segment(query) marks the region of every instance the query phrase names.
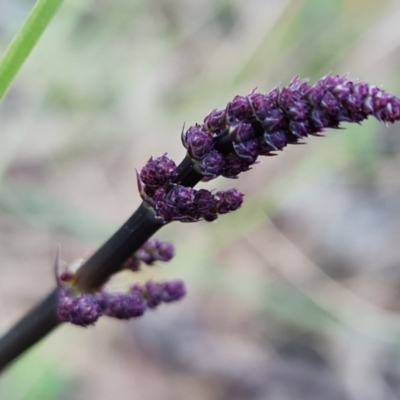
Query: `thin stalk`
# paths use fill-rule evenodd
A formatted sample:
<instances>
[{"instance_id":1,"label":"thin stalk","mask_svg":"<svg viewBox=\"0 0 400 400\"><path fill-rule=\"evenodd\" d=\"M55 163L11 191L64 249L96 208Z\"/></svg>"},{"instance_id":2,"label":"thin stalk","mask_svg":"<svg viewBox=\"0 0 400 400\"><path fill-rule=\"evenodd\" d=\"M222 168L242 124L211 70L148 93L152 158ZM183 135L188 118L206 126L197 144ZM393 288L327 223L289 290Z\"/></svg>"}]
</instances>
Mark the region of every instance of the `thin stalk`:
<instances>
[{"instance_id":1,"label":"thin stalk","mask_svg":"<svg viewBox=\"0 0 400 400\"><path fill-rule=\"evenodd\" d=\"M136 251L159 229L164 225L161 220L156 218L154 211L142 204L114 235L81 266L78 282L79 287L87 291L93 291L107 281L110 276L120 270L122 263ZM56 316L58 300L58 289L56 288L40 303L23 317L19 322L0 339L0 370L7 366L14 359L40 340L60 324Z\"/></svg>"},{"instance_id":2,"label":"thin stalk","mask_svg":"<svg viewBox=\"0 0 400 400\"><path fill-rule=\"evenodd\" d=\"M0 63L0 100L4 97L15 77L34 47L45 30L51 21L56 12L63 2L63 0L38 0L21 29L12 41L6 50Z\"/></svg>"},{"instance_id":3,"label":"thin stalk","mask_svg":"<svg viewBox=\"0 0 400 400\"><path fill-rule=\"evenodd\" d=\"M40 340L60 324L56 316L58 300L58 289L56 288L40 303L20 320L18 323L3 336L0 341L0 371L22 353Z\"/></svg>"}]
</instances>

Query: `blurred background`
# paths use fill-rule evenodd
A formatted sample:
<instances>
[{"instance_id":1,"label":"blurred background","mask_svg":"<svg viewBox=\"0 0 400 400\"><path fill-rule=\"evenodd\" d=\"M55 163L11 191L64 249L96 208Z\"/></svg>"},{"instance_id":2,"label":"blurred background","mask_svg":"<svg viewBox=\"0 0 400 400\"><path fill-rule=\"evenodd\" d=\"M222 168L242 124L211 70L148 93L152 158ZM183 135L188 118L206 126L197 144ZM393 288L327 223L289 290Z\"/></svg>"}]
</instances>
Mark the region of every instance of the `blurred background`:
<instances>
[{"instance_id":1,"label":"blurred background","mask_svg":"<svg viewBox=\"0 0 400 400\"><path fill-rule=\"evenodd\" d=\"M278 157L266 158L234 182L222 178L207 184L208 189L236 187L247 194L242 209L213 223L170 224L157 236L175 242L177 255L173 262L136 274L117 276L109 286L120 291L133 281L184 278L189 292L186 300L148 313L141 319L125 323L103 318L95 328L84 329L63 325L0 376L0 398L6 400L168 399L217 400L400 400L400 124L386 127L372 120L340 131L329 131L326 138L310 138L305 146L290 146ZM277 85L287 85L295 74L315 80L330 72L344 74L382 86L389 92L400 95L400 0L157 0L67 0L33 52L0 107L1 144L0 149L0 331L4 331L54 287L52 270L57 243L61 244L63 260L86 258L125 221L141 202L136 189L135 171L151 157L167 153L178 162L185 156L179 137L183 126L201 122L212 108L222 108L237 94L246 94L256 87L264 93ZM34 0L0 0L0 53L4 50L34 5Z\"/></svg>"}]
</instances>

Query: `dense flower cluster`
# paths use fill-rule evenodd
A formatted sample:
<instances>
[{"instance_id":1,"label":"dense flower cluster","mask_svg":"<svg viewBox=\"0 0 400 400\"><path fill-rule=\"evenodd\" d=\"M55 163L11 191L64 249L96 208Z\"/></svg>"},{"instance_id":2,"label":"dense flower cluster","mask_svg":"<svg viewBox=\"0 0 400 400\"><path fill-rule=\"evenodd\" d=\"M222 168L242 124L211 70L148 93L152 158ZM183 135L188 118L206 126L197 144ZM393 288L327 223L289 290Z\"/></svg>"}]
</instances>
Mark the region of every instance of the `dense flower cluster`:
<instances>
[{"instance_id":1,"label":"dense flower cluster","mask_svg":"<svg viewBox=\"0 0 400 400\"><path fill-rule=\"evenodd\" d=\"M61 288L59 295L59 300L57 314L58 319L62 322L70 322L76 325L83 326L87 326L95 323L102 314L102 309L95 296L88 294L82 294L78 296L74 296L71 289L67 288Z\"/></svg>"},{"instance_id":2,"label":"dense flower cluster","mask_svg":"<svg viewBox=\"0 0 400 400\"><path fill-rule=\"evenodd\" d=\"M207 178L213 178L221 175L227 178L235 178L241 172L248 170L260 155L271 155L276 151L282 150L286 145L296 143L309 135L318 135L327 128L339 128L341 122L360 122L372 115L381 122L392 123L400 119L400 99L386 93L378 87L361 82L354 82L345 76L326 75L312 86L297 77L292 80L288 87L282 89L276 88L265 94L254 91L246 96L236 96L224 110L213 110L205 119L203 124L190 127L181 137L190 157L197 162L197 168ZM217 151L218 143L224 135L230 137L233 148L227 154Z\"/></svg>"},{"instance_id":3,"label":"dense flower cluster","mask_svg":"<svg viewBox=\"0 0 400 400\"><path fill-rule=\"evenodd\" d=\"M275 88L265 95L254 91L246 96L237 96L222 110L213 110L204 120L203 124L197 124L182 132L182 141L195 168L203 177L205 181L221 176L228 178L236 178L242 172L249 170L261 155L273 155L289 144L295 144L310 135L319 136L326 128L339 128L342 122L353 122L358 123L372 115L381 122L392 123L400 119L400 99L364 82L354 82L346 76L327 75L311 86L307 81L294 78L288 86L282 89ZM243 195L233 189L224 195L220 192L215 195L207 191L197 191L191 188L181 186L176 182L177 172L176 164L165 155L156 159L151 158L139 174L141 196L152 205L159 216L167 222L174 220L184 221L215 220L220 213L237 210L242 203ZM222 204L229 197L229 206Z\"/></svg>"},{"instance_id":4,"label":"dense flower cluster","mask_svg":"<svg viewBox=\"0 0 400 400\"><path fill-rule=\"evenodd\" d=\"M232 189L225 192L221 191L214 194L206 189L196 190L190 187L175 184L169 177L176 176L176 166L175 170L168 168L175 164L165 155L155 159L151 158L142 169L138 177L139 189L141 196L153 206L158 216L162 218L166 222L174 221L189 222L193 222L201 220L212 221L217 219L218 215L238 209L243 201L243 194L235 189ZM192 148L193 154L199 153L201 149L196 147L196 141L194 141Z\"/></svg>"},{"instance_id":5,"label":"dense flower cluster","mask_svg":"<svg viewBox=\"0 0 400 400\"><path fill-rule=\"evenodd\" d=\"M157 307L160 303L168 303L176 301L184 297L186 293L186 289L183 282L178 280L159 283L151 281L147 282L144 287L137 285L133 285L130 290L132 294L141 295L146 301L148 307L153 308Z\"/></svg>"},{"instance_id":6,"label":"dense flower cluster","mask_svg":"<svg viewBox=\"0 0 400 400\"><path fill-rule=\"evenodd\" d=\"M166 262L170 261L174 257L175 253L175 249L172 243L155 238L151 238L131 257L125 262L125 267L135 272L139 271L142 263L151 266L157 261Z\"/></svg>"},{"instance_id":7,"label":"dense flower cluster","mask_svg":"<svg viewBox=\"0 0 400 400\"><path fill-rule=\"evenodd\" d=\"M178 301L186 295L186 289L184 283L180 280L160 282L148 281L144 286L136 284L132 286L127 293L111 293L105 290L94 293L77 293L74 289L74 282L76 274L68 269L64 271L58 271L60 262L58 257L56 263L56 272L59 288L59 300L57 312L58 319L62 322L69 322L81 326L93 325L102 315L120 319L128 319L142 316L148 307L152 309L163 303ZM126 262L124 266L134 272L139 271L142 263L150 266L157 262L167 262L171 260L176 252L172 243L155 238L151 238Z\"/></svg>"},{"instance_id":8,"label":"dense flower cluster","mask_svg":"<svg viewBox=\"0 0 400 400\"><path fill-rule=\"evenodd\" d=\"M246 96L237 96L222 110L213 110L204 120L203 124L197 124L182 132L182 142L187 151L187 156L183 164L187 161L191 172L195 171L196 178L206 181L218 177L235 178L242 172L249 170L261 155L273 155L289 144L295 144L310 135L318 136L328 128L339 128L342 122L353 122L358 123L371 116L385 123L392 123L400 119L400 99L386 93L378 87L361 82L355 82L344 76L327 75L311 86L308 82L295 77L285 89L275 88L265 95L254 91ZM234 189L214 193L204 189L196 190L180 181L177 164L165 154L158 158L151 158L138 174L139 192L146 203L165 222L175 221L192 222L201 220L212 221L220 215L237 210L243 202L243 194ZM141 316L147 308L154 308L163 302L167 303L181 299L187 293L182 281L157 283L150 281L143 286L135 285L130 288L129 293L109 293L102 291L98 293L74 295L73 288L74 275L67 271L60 276L60 298L58 310L58 319L83 326L93 324L102 315L123 319ZM148 242L125 263L125 267L138 272L142 263L152 265L158 261L169 261L174 255L173 245L153 238Z\"/></svg>"},{"instance_id":9,"label":"dense flower cluster","mask_svg":"<svg viewBox=\"0 0 400 400\"><path fill-rule=\"evenodd\" d=\"M140 171L140 178L142 182L146 184L146 191L148 195L153 196L156 190L169 184L176 178L177 174L177 167L174 161L170 159L165 154L158 158L154 159L151 157L144 168Z\"/></svg>"},{"instance_id":10,"label":"dense flower cluster","mask_svg":"<svg viewBox=\"0 0 400 400\"><path fill-rule=\"evenodd\" d=\"M167 303L177 301L184 297L186 293L186 289L184 283L179 280L156 283L149 280L144 286L136 285L132 286L128 293L110 293L103 291L92 294L81 294L75 295L71 288L64 287L60 288L59 301L57 313L58 319L62 322L67 322L84 327L95 323L103 315L119 319L128 319L138 317L143 315L147 308L154 308L163 303Z\"/></svg>"},{"instance_id":11,"label":"dense flower cluster","mask_svg":"<svg viewBox=\"0 0 400 400\"><path fill-rule=\"evenodd\" d=\"M176 185L170 191L166 190L158 200L155 205L155 209L159 215L166 221L178 220L184 222L194 222L203 219L207 221L212 221L218 218L218 214L224 213L219 210L226 210L233 211L239 208L243 201L243 194L235 189L232 189L226 192L221 191L214 194L204 189L198 190L180 185Z\"/></svg>"}]
</instances>

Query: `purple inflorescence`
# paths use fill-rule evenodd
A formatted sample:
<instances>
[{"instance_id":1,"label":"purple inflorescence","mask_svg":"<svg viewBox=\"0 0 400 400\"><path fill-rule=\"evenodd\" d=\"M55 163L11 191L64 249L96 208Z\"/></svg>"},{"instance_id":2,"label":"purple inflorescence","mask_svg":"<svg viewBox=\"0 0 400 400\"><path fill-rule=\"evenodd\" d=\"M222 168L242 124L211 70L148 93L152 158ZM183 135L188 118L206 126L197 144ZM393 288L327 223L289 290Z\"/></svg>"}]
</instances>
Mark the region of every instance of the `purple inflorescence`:
<instances>
[{"instance_id":1,"label":"purple inflorescence","mask_svg":"<svg viewBox=\"0 0 400 400\"><path fill-rule=\"evenodd\" d=\"M149 188L146 183L151 181L149 179L145 182L140 178L149 176L148 171L158 171L154 166L156 160L150 159L139 175L139 186L142 197L153 207L159 217L160 217L166 222L174 221L189 222L193 222L201 220L212 221L218 217L220 207L218 205L219 199L209 191L204 189L198 190L189 187L176 184L172 180L167 180L164 186L156 189L153 182ZM224 156L217 151L212 150L201 158L200 163L200 168L204 170L204 175L210 178L216 177L221 174L225 176L232 177L248 167L249 163L234 154ZM125 266L133 271L138 271L140 268L140 258L146 263L146 256L150 261L153 256L152 254L146 255L146 252L153 252L157 256L157 252L164 249L150 249L143 248L139 253L127 261ZM163 156L164 163L168 161L167 156ZM151 182L156 181L153 178ZM157 175L152 173L151 176ZM162 182L159 178L157 181Z\"/></svg>"},{"instance_id":2,"label":"purple inflorescence","mask_svg":"<svg viewBox=\"0 0 400 400\"><path fill-rule=\"evenodd\" d=\"M224 155L225 164L220 175L230 178L234 178L241 172L248 170L250 165L255 163L259 155L271 155L276 151L282 150L287 144L296 143L309 135L317 135L327 128L338 128L342 122L360 122L370 116L374 116L380 121L391 123L400 119L400 99L385 92L379 88L362 82L355 82L345 76L327 75L311 86L305 81L295 77L288 87L281 89L275 88L266 94L258 93L254 91L247 96L236 96L227 106L225 110L214 110L205 118L203 126L214 138L211 152L221 136L228 134L232 141L233 152ZM238 161L232 154L236 154L243 162ZM205 167L200 167L201 172L206 171ZM203 158L207 157L207 152L203 152ZM188 151L190 157L192 152ZM201 129L197 124L196 128Z\"/></svg>"},{"instance_id":3,"label":"purple inflorescence","mask_svg":"<svg viewBox=\"0 0 400 400\"><path fill-rule=\"evenodd\" d=\"M160 283L149 281L145 284L144 289L144 297L147 302L147 306L150 308L154 308L163 302L167 303L177 301L184 297L186 294L186 289L183 281L179 280L174 281L164 282ZM137 290L136 285L131 288L133 292Z\"/></svg>"},{"instance_id":4,"label":"purple inflorescence","mask_svg":"<svg viewBox=\"0 0 400 400\"><path fill-rule=\"evenodd\" d=\"M174 302L179 300L183 298L186 294L186 288L184 282L180 280L177 280L173 281L168 281L160 284L163 286L162 297L162 302L167 303Z\"/></svg>"},{"instance_id":5,"label":"purple inflorescence","mask_svg":"<svg viewBox=\"0 0 400 400\"><path fill-rule=\"evenodd\" d=\"M226 108L226 123L230 126L238 122L243 121L249 120L252 116L253 111L248 96L237 96L230 102L229 102Z\"/></svg>"},{"instance_id":6,"label":"purple inflorescence","mask_svg":"<svg viewBox=\"0 0 400 400\"><path fill-rule=\"evenodd\" d=\"M173 221L194 222L201 220L212 221L218 218L218 214L222 214L238 209L242 202L236 201L237 207L228 207L220 205L221 201L225 203L225 198L230 198L232 190L239 197L243 200L243 194L233 189L226 192L218 192L218 196L205 189L197 190L183 186L177 185L156 202L155 207L157 214L167 222Z\"/></svg>"},{"instance_id":7,"label":"purple inflorescence","mask_svg":"<svg viewBox=\"0 0 400 400\"><path fill-rule=\"evenodd\" d=\"M154 190L155 190L167 184L171 181L176 178L177 173L176 169L176 165L174 161L170 159L165 155L155 159L151 158L142 169L140 173L140 178L143 183L148 191L152 194Z\"/></svg>"},{"instance_id":8,"label":"purple inflorescence","mask_svg":"<svg viewBox=\"0 0 400 400\"><path fill-rule=\"evenodd\" d=\"M165 221L180 220L186 220L191 219L194 209L196 190L186 186L176 185L169 191L164 194L155 204L155 209L160 217L162 217Z\"/></svg>"},{"instance_id":9,"label":"purple inflorescence","mask_svg":"<svg viewBox=\"0 0 400 400\"><path fill-rule=\"evenodd\" d=\"M199 189L201 190L196 191L195 200L196 207L195 207L198 214L198 218L200 218L210 213L214 213L215 215L215 220L217 217L217 215L213 210L215 207L216 200L214 195L209 191L204 189Z\"/></svg>"},{"instance_id":10,"label":"purple inflorescence","mask_svg":"<svg viewBox=\"0 0 400 400\"><path fill-rule=\"evenodd\" d=\"M194 159L200 159L204 155L211 151L214 143L213 135L204 128L205 127L200 125L196 125L189 128L186 132L182 137L183 143L187 150L189 155Z\"/></svg>"},{"instance_id":11,"label":"purple inflorescence","mask_svg":"<svg viewBox=\"0 0 400 400\"><path fill-rule=\"evenodd\" d=\"M138 258L148 265L153 265L157 261L168 262L174 257L175 253L175 249L173 244L167 241L164 241L156 238L152 238L144 244L141 248L138 253Z\"/></svg>"},{"instance_id":12,"label":"purple inflorescence","mask_svg":"<svg viewBox=\"0 0 400 400\"><path fill-rule=\"evenodd\" d=\"M69 322L73 324L85 327L94 324L102 314L102 309L95 297L90 294L83 294L76 296L74 296L71 290L67 288L60 288L59 299L57 314L58 319L62 322Z\"/></svg>"},{"instance_id":13,"label":"purple inflorescence","mask_svg":"<svg viewBox=\"0 0 400 400\"><path fill-rule=\"evenodd\" d=\"M147 302L148 307L150 308L154 308L158 306L161 303L162 299L162 288L161 284L150 281L146 283L145 288L145 294Z\"/></svg>"},{"instance_id":14,"label":"purple inflorescence","mask_svg":"<svg viewBox=\"0 0 400 400\"><path fill-rule=\"evenodd\" d=\"M146 309L146 304L142 296L137 293L130 294L120 293L101 293L99 301L103 309L103 313L107 316L112 317L119 319L128 319L141 316L145 313Z\"/></svg>"},{"instance_id":15,"label":"purple inflorescence","mask_svg":"<svg viewBox=\"0 0 400 400\"><path fill-rule=\"evenodd\" d=\"M232 152L225 156L225 163L224 168L222 174L222 176L228 178L233 179L237 178L240 173L249 170L251 164L238 156L235 152Z\"/></svg>"},{"instance_id":16,"label":"purple inflorescence","mask_svg":"<svg viewBox=\"0 0 400 400\"><path fill-rule=\"evenodd\" d=\"M213 133L217 133L225 130L226 126L226 115L225 110L214 110L205 118L204 122L204 126L206 130Z\"/></svg>"},{"instance_id":17,"label":"purple inflorescence","mask_svg":"<svg viewBox=\"0 0 400 400\"><path fill-rule=\"evenodd\" d=\"M224 168L225 164L224 156L216 150L212 150L201 158L199 164L199 171L203 174L205 178L212 179L220 176Z\"/></svg>"},{"instance_id":18,"label":"purple inflorescence","mask_svg":"<svg viewBox=\"0 0 400 400\"><path fill-rule=\"evenodd\" d=\"M217 192L215 196L217 201L216 203L217 213L222 214L228 213L234 211L240 207L243 201L243 194L235 189L230 190Z\"/></svg>"},{"instance_id":19,"label":"purple inflorescence","mask_svg":"<svg viewBox=\"0 0 400 400\"><path fill-rule=\"evenodd\" d=\"M144 263L151 266L157 261L166 262L170 261L174 257L175 253L175 249L173 244L167 241L164 241L156 238L152 238L147 241L136 253L125 262L124 267L131 270L131 271L136 272L141 269L141 264Z\"/></svg>"},{"instance_id":20,"label":"purple inflorescence","mask_svg":"<svg viewBox=\"0 0 400 400\"><path fill-rule=\"evenodd\" d=\"M177 301L184 297L186 293L186 289L184 283L180 280L157 283L150 281L143 286L137 284L132 286L128 293L111 293L104 291L92 294L83 294L75 295L70 288L62 287L59 290L59 300L57 312L57 316L60 322L69 322L73 324L85 327L89 325L93 325L102 315L119 319L129 319L142 316L145 312L147 307L154 308L163 303L167 303Z\"/></svg>"},{"instance_id":21,"label":"purple inflorescence","mask_svg":"<svg viewBox=\"0 0 400 400\"><path fill-rule=\"evenodd\" d=\"M300 142L309 135L319 136L326 128L339 128L342 122L360 122L372 116L385 123L391 123L400 120L400 99L385 92L379 88L362 82L354 82L345 76L327 75L311 86L308 82L295 77L285 89L275 88L266 94L252 92L246 96L237 96L222 110L213 110L204 120L202 125L197 124L182 133L182 141L187 151L187 157L179 167L165 155L155 159L151 158L138 175L139 191L147 207L151 207L163 222L177 221L192 222L201 220L212 221L220 215L237 210L243 202L243 194L235 189L213 193L205 189L197 190L183 184L188 174L196 183L202 176L206 181L221 176L233 179L256 163L259 155L271 156L288 145ZM59 288L58 320L82 326L94 324L102 314L123 320L144 315L146 308L155 308L162 302L167 303L179 300L187 294L183 281L174 281L158 283L150 281L143 286L137 284L131 287L129 293L110 293L103 291L96 294L73 294L74 274L66 272L58 278ZM151 265L157 261L168 261L174 256L174 247L169 243L152 238L126 262L125 267L138 272L141 262Z\"/></svg>"},{"instance_id":22,"label":"purple inflorescence","mask_svg":"<svg viewBox=\"0 0 400 400\"><path fill-rule=\"evenodd\" d=\"M250 169L261 155L271 156L288 145L300 142L309 135L319 136L326 128L339 128L342 122L359 122L371 116L389 124L400 119L400 99L385 92L379 88L362 82L354 82L346 76L327 75L312 85L296 76L286 88L275 88L265 95L254 91L246 96L237 96L222 110L213 110L204 120L202 125L196 124L182 133L182 141L192 162L194 170L203 176L203 180L209 180L221 176L228 178L236 178L241 173ZM168 179L155 179L157 169L152 164L145 166L140 175L141 181L145 188L143 192L150 197L143 196L154 208L159 216L167 222L175 220L184 221L195 221L202 219L209 221L216 219L219 214L236 209L233 203L217 204L217 199L210 193L206 202L202 196L201 203L196 201L197 192L193 189L179 185L172 176ZM237 204L241 204L243 195L237 194ZM224 200L233 197L229 191L223 196ZM209 210L199 209L200 205L206 204Z\"/></svg>"}]
</instances>

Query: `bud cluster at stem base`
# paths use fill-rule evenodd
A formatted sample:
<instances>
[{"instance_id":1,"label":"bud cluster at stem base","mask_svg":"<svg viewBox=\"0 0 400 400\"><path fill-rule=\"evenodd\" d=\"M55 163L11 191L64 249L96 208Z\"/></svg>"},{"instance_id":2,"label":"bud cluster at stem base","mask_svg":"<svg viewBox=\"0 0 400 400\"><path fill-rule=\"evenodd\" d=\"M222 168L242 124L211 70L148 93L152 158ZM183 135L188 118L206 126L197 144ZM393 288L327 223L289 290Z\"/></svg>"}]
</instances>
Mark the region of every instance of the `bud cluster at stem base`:
<instances>
[{"instance_id":1,"label":"bud cluster at stem base","mask_svg":"<svg viewBox=\"0 0 400 400\"><path fill-rule=\"evenodd\" d=\"M186 289L183 281L179 280L156 283L149 280L144 286L136 285L132 286L128 293L111 293L104 291L92 294L75 294L71 288L64 287L60 287L59 292L59 300L57 312L57 316L60 322L67 322L84 327L95 324L102 315L119 319L129 319L139 317L143 315L148 307L152 309L163 303L168 303L177 301L183 298L186 294Z\"/></svg>"}]
</instances>

